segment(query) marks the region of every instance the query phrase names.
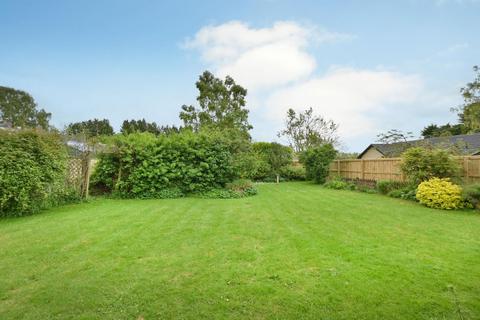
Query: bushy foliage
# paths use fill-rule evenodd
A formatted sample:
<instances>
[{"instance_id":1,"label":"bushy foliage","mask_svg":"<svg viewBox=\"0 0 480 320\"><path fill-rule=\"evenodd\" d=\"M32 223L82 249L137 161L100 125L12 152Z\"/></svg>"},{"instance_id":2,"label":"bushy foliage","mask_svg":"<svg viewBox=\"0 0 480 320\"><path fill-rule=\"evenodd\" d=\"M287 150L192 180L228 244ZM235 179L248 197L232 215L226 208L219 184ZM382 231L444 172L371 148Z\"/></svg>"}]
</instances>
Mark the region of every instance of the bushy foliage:
<instances>
[{"instance_id":1,"label":"bushy foliage","mask_svg":"<svg viewBox=\"0 0 480 320\"><path fill-rule=\"evenodd\" d=\"M84 121L79 122L71 123L65 128L65 132L69 135L84 135L89 138L104 135L108 136L109 135L113 135L114 131L108 119L101 119L103 120L96 119Z\"/></svg>"},{"instance_id":2,"label":"bushy foliage","mask_svg":"<svg viewBox=\"0 0 480 320\"><path fill-rule=\"evenodd\" d=\"M409 181L414 184L417 185L423 181L425 181L434 177L443 178L454 178L458 176L459 172L459 164L451 154L447 151L439 149L430 149L418 147L408 149L402 155L402 160L401 169Z\"/></svg>"},{"instance_id":3,"label":"bushy foliage","mask_svg":"<svg viewBox=\"0 0 480 320\"><path fill-rule=\"evenodd\" d=\"M397 181L391 180L378 180L376 184L376 188L380 194L387 194L391 192L392 191L401 189L405 187L405 183Z\"/></svg>"},{"instance_id":4,"label":"bushy foliage","mask_svg":"<svg viewBox=\"0 0 480 320\"><path fill-rule=\"evenodd\" d=\"M179 117L184 122L184 126L191 128L196 131L200 129L206 128L229 129L233 128L247 134L252 127L248 121L248 116L249 110L245 107L246 101L247 90L235 82L230 76L226 76L225 80L217 78L209 71L205 71L199 78L196 84L199 93L197 100L199 104L199 108L189 105L183 105Z\"/></svg>"},{"instance_id":5,"label":"bushy foliage","mask_svg":"<svg viewBox=\"0 0 480 320\"><path fill-rule=\"evenodd\" d=\"M229 149L230 145L221 135L213 132L205 133L194 133L185 131L177 134L155 136L149 133L139 133L116 137L116 147L113 153L101 156L100 160L92 180L95 185L101 184L121 197L138 198L148 198L165 197L166 193L180 196L189 193L203 192L217 188L223 188L227 182L232 181L235 174L232 165L232 154Z\"/></svg>"},{"instance_id":6,"label":"bushy foliage","mask_svg":"<svg viewBox=\"0 0 480 320\"><path fill-rule=\"evenodd\" d=\"M292 148L277 143L261 142L256 142L249 145L246 149L236 154L234 160L235 172L239 175L237 177L249 179L256 181L276 181L276 176L279 175L282 180L289 180L289 178L285 176L288 174L296 175L298 171L292 172L293 170L288 171L288 169L291 165L293 157Z\"/></svg>"},{"instance_id":7,"label":"bushy foliage","mask_svg":"<svg viewBox=\"0 0 480 320\"><path fill-rule=\"evenodd\" d=\"M9 124L14 128L20 127L23 128L41 128L45 130L49 130L49 121L52 115L43 109L38 110L38 107L33 97L29 93L11 88L0 86L0 120Z\"/></svg>"},{"instance_id":8,"label":"bushy foliage","mask_svg":"<svg viewBox=\"0 0 480 320\"><path fill-rule=\"evenodd\" d=\"M412 185L408 185L398 189L394 189L388 192L387 194L389 197L398 198L406 200L416 201L416 187Z\"/></svg>"},{"instance_id":9,"label":"bushy foliage","mask_svg":"<svg viewBox=\"0 0 480 320\"><path fill-rule=\"evenodd\" d=\"M417 189L416 196L417 200L428 207L440 209L457 209L463 207L462 190L460 186L452 183L449 179L433 178L431 179L420 183Z\"/></svg>"},{"instance_id":10,"label":"bushy foliage","mask_svg":"<svg viewBox=\"0 0 480 320\"><path fill-rule=\"evenodd\" d=\"M331 162L335 159L336 151L331 144L325 144L321 146L309 149L303 153L302 152L301 160L305 166L306 172L306 178L315 182L316 183L320 184L324 183L329 174L329 170Z\"/></svg>"},{"instance_id":11,"label":"bushy foliage","mask_svg":"<svg viewBox=\"0 0 480 320\"><path fill-rule=\"evenodd\" d=\"M304 166L302 165L288 165L282 169L280 173L281 177L283 177L288 181L304 181L306 178L306 171Z\"/></svg>"},{"instance_id":12,"label":"bushy foliage","mask_svg":"<svg viewBox=\"0 0 480 320\"><path fill-rule=\"evenodd\" d=\"M466 202L471 204L474 208L480 208L480 183L475 183L477 184L472 184L467 186L463 188L463 195L462 193L463 198Z\"/></svg>"},{"instance_id":13,"label":"bushy foliage","mask_svg":"<svg viewBox=\"0 0 480 320\"><path fill-rule=\"evenodd\" d=\"M266 159L256 152L250 151L246 152L242 152L238 154L234 157L234 162L235 171L240 178L250 179L254 181L263 181L268 178L271 172L270 166Z\"/></svg>"},{"instance_id":14,"label":"bushy foliage","mask_svg":"<svg viewBox=\"0 0 480 320\"><path fill-rule=\"evenodd\" d=\"M256 195L257 194L257 190L251 181L246 179L240 179L234 181L230 183L227 183L225 189L213 189L199 194L199 197L203 198L214 199L230 199L239 198Z\"/></svg>"},{"instance_id":15,"label":"bushy foliage","mask_svg":"<svg viewBox=\"0 0 480 320\"><path fill-rule=\"evenodd\" d=\"M332 179L326 182L323 186L330 189L341 190L355 190L356 188L355 184L351 183L339 178L334 178L336 179Z\"/></svg>"},{"instance_id":16,"label":"bushy foliage","mask_svg":"<svg viewBox=\"0 0 480 320\"><path fill-rule=\"evenodd\" d=\"M181 129L174 126L162 126L158 125L154 122L148 122L144 119L138 120L131 119L133 120L124 120L121 127L120 132L125 135L128 134L140 132L149 132L155 134L167 134L178 133Z\"/></svg>"},{"instance_id":17,"label":"bushy foliage","mask_svg":"<svg viewBox=\"0 0 480 320\"><path fill-rule=\"evenodd\" d=\"M0 131L0 216L20 216L34 213L43 208L75 198L75 196L65 185L67 157L67 151L59 136L55 134L31 130L19 131Z\"/></svg>"}]
</instances>

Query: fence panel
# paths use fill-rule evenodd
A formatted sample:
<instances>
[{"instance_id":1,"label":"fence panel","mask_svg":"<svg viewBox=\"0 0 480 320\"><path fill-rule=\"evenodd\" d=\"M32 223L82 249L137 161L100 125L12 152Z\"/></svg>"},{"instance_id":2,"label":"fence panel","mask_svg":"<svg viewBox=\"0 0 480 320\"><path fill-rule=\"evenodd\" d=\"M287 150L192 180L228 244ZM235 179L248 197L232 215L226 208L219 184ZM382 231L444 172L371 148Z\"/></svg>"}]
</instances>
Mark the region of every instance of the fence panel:
<instances>
[{"instance_id":1,"label":"fence panel","mask_svg":"<svg viewBox=\"0 0 480 320\"><path fill-rule=\"evenodd\" d=\"M379 159L358 159L336 160L330 165L330 176L339 176L348 179L355 179L375 181L382 180L387 180L404 181L405 179L400 168L401 158L383 158ZM463 157L457 157L462 169L460 174L466 183L480 182L480 156L467 156Z\"/></svg>"}]
</instances>

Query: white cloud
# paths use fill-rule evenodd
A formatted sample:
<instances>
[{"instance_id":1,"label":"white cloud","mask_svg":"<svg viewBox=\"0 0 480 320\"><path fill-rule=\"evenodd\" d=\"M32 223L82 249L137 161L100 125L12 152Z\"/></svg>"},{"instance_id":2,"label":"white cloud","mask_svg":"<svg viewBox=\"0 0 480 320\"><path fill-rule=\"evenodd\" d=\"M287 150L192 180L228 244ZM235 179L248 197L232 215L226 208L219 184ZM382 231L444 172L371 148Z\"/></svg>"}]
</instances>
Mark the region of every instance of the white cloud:
<instances>
[{"instance_id":1,"label":"white cloud","mask_svg":"<svg viewBox=\"0 0 480 320\"><path fill-rule=\"evenodd\" d=\"M318 43L346 38L350 36L330 32L313 27L306 27L289 21L276 22L271 28L252 28L248 24L237 21L232 21L221 25L204 27L199 30L192 39L187 39L184 44L185 48L199 50L204 61L212 67L217 75L221 76L230 75L250 90L263 89L286 84L306 77L312 74L316 66L315 58L305 50L312 43Z\"/></svg>"},{"instance_id":2,"label":"white cloud","mask_svg":"<svg viewBox=\"0 0 480 320\"><path fill-rule=\"evenodd\" d=\"M304 26L294 22L278 22L267 28L254 28L243 22L234 21L219 25L202 27L192 38L185 41L184 48L198 50L202 58L214 72L218 76L230 75L240 84L249 90L248 105L252 111L251 120L257 125L253 132L263 139L272 139L281 126L288 108L304 110L310 106L319 114L340 124L340 137L354 150L358 150L367 142L371 143L378 133L393 128L409 131L416 131L426 124L446 116L438 110L444 110L448 113L445 97L428 91L420 75L406 74L378 68L364 69L341 67L332 67L323 74L317 70L317 61L311 50L312 44L348 38L352 36L326 31L314 26ZM469 44L458 44L448 49L445 54L449 54L463 49Z\"/></svg>"},{"instance_id":3,"label":"white cloud","mask_svg":"<svg viewBox=\"0 0 480 320\"><path fill-rule=\"evenodd\" d=\"M377 130L379 124L374 120L375 114L385 108L410 103L418 99L423 86L421 79L414 75L405 75L389 71L373 70L361 70L349 68L333 68L326 74L273 92L266 102L267 112L271 119L278 121L284 117L287 109L292 108L304 109L311 106L319 114L331 119L340 124L340 133L344 137L371 133Z\"/></svg>"}]
</instances>

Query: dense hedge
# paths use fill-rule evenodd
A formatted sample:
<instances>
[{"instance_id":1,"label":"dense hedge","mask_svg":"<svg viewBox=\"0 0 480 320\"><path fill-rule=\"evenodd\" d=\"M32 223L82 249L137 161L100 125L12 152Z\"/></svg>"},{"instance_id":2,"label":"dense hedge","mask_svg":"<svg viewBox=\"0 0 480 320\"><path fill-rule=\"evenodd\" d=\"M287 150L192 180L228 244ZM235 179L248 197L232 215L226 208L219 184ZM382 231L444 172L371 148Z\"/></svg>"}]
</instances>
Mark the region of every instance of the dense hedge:
<instances>
[{"instance_id":1,"label":"dense hedge","mask_svg":"<svg viewBox=\"0 0 480 320\"><path fill-rule=\"evenodd\" d=\"M21 131L0 130L0 217L27 215L38 211L43 208L62 202L65 198L70 196L65 186L67 158L67 151L59 135L55 134L31 130Z\"/></svg>"},{"instance_id":2,"label":"dense hedge","mask_svg":"<svg viewBox=\"0 0 480 320\"><path fill-rule=\"evenodd\" d=\"M231 145L228 140L218 133L194 133L185 131L178 134L156 136L149 133L139 133L115 137L115 147L113 151L100 156L100 161L94 173L91 181L95 187L114 192L118 196L129 198L161 198L178 197L190 193L198 193L217 188L223 188L225 184L232 181L235 176L232 158Z\"/></svg>"},{"instance_id":3,"label":"dense hedge","mask_svg":"<svg viewBox=\"0 0 480 320\"><path fill-rule=\"evenodd\" d=\"M326 179L329 174L330 163L334 160L337 153L333 146L330 144L325 144L318 147L311 148L305 151L301 156L301 160L305 166L306 172L306 178L316 183L321 184L325 183Z\"/></svg>"}]
</instances>

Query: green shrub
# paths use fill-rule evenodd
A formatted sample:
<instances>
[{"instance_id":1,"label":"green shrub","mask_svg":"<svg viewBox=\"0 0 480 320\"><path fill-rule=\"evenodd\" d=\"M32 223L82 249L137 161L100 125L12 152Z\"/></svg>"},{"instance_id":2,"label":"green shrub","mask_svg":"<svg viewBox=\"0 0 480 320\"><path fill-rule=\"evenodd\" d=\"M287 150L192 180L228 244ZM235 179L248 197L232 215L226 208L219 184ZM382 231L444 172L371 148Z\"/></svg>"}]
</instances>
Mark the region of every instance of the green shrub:
<instances>
[{"instance_id":1,"label":"green shrub","mask_svg":"<svg viewBox=\"0 0 480 320\"><path fill-rule=\"evenodd\" d=\"M432 178L432 179L420 183L417 189L416 197L420 202L428 207L440 209L457 209L463 207L462 191L461 187L449 181L449 179Z\"/></svg>"},{"instance_id":2,"label":"green shrub","mask_svg":"<svg viewBox=\"0 0 480 320\"><path fill-rule=\"evenodd\" d=\"M388 192L387 194L389 197L398 198L406 200L416 201L416 187L412 186L406 186L404 187L399 189L395 189Z\"/></svg>"},{"instance_id":3,"label":"green shrub","mask_svg":"<svg viewBox=\"0 0 480 320\"><path fill-rule=\"evenodd\" d=\"M226 189L232 191L241 193L249 189L254 188L253 182L247 179L238 179L226 184Z\"/></svg>"},{"instance_id":4,"label":"green shrub","mask_svg":"<svg viewBox=\"0 0 480 320\"><path fill-rule=\"evenodd\" d=\"M21 216L34 213L44 208L69 201L73 197L71 190L65 187L67 160L67 150L59 135L55 134L32 130L12 131L0 131L0 217L15 216Z\"/></svg>"},{"instance_id":5,"label":"green shrub","mask_svg":"<svg viewBox=\"0 0 480 320\"><path fill-rule=\"evenodd\" d=\"M225 189L214 189L204 192L198 194L198 196L202 198L217 199L226 199L239 198L256 195L257 194L257 190L251 181L246 179L240 179L234 181L230 183L227 183Z\"/></svg>"},{"instance_id":6,"label":"green shrub","mask_svg":"<svg viewBox=\"0 0 480 320\"><path fill-rule=\"evenodd\" d=\"M429 149L418 147L408 149L402 155L402 160L401 167L402 171L410 182L417 185L423 181L425 181L434 177L443 178L457 178L460 170L458 162L456 160L448 151L440 149Z\"/></svg>"},{"instance_id":7,"label":"green shrub","mask_svg":"<svg viewBox=\"0 0 480 320\"><path fill-rule=\"evenodd\" d=\"M376 188L380 194L387 194L395 190L401 189L405 187L405 183L397 181L391 180L381 180L376 182Z\"/></svg>"},{"instance_id":8,"label":"green shrub","mask_svg":"<svg viewBox=\"0 0 480 320\"><path fill-rule=\"evenodd\" d=\"M315 182L319 184L323 184L328 176L331 162L335 159L336 151L331 144L326 144L319 147L309 149L302 154L301 159L305 166L306 172L306 178Z\"/></svg>"},{"instance_id":9,"label":"green shrub","mask_svg":"<svg viewBox=\"0 0 480 320\"><path fill-rule=\"evenodd\" d=\"M261 161L266 164L265 169L269 168L265 176L261 179L254 179L263 181L270 180L274 178L276 182L277 177L285 179L285 177L280 177L285 168L291 165L293 157L293 152L291 148L274 142L271 143L267 142L257 142L252 144L252 152L256 154Z\"/></svg>"},{"instance_id":10,"label":"green shrub","mask_svg":"<svg viewBox=\"0 0 480 320\"><path fill-rule=\"evenodd\" d=\"M304 181L306 178L306 171L304 166L296 166L290 165L283 168L280 173L281 177L288 181Z\"/></svg>"},{"instance_id":11,"label":"green shrub","mask_svg":"<svg viewBox=\"0 0 480 320\"><path fill-rule=\"evenodd\" d=\"M330 189L341 190L355 190L356 188L355 184L351 183L341 179L335 178L337 179L333 179L326 182L323 186Z\"/></svg>"},{"instance_id":12,"label":"green shrub","mask_svg":"<svg viewBox=\"0 0 480 320\"><path fill-rule=\"evenodd\" d=\"M373 194L377 193L377 191L376 189L366 185L357 185L356 188L358 191L366 193Z\"/></svg>"},{"instance_id":13,"label":"green shrub","mask_svg":"<svg viewBox=\"0 0 480 320\"><path fill-rule=\"evenodd\" d=\"M469 203L475 208L480 208L480 184L476 183L478 184L472 184L465 187L464 187L463 191L462 196L465 202Z\"/></svg>"},{"instance_id":14,"label":"green shrub","mask_svg":"<svg viewBox=\"0 0 480 320\"><path fill-rule=\"evenodd\" d=\"M223 188L227 182L232 181L235 175L229 142L219 133L212 132L206 133L194 133L187 130L177 134L163 135L156 136L149 133L138 133L116 137L114 152L100 157L100 161L95 171L93 181L94 186L101 185L112 189L117 196L128 198L153 198L202 192L217 188Z\"/></svg>"},{"instance_id":15,"label":"green shrub","mask_svg":"<svg viewBox=\"0 0 480 320\"><path fill-rule=\"evenodd\" d=\"M256 181L263 181L271 175L271 168L267 160L258 153L251 150L247 152L242 152L238 154L234 157L233 164L235 173L239 178L246 179L250 179Z\"/></svg>"}]
</instances>

